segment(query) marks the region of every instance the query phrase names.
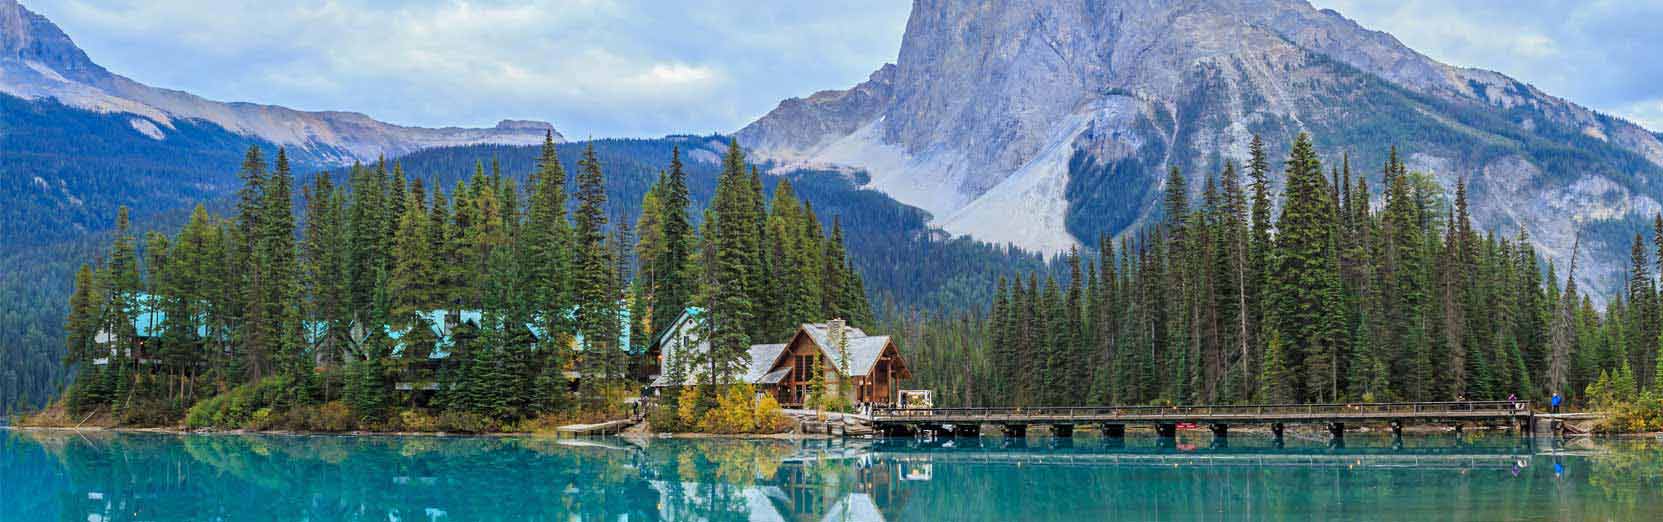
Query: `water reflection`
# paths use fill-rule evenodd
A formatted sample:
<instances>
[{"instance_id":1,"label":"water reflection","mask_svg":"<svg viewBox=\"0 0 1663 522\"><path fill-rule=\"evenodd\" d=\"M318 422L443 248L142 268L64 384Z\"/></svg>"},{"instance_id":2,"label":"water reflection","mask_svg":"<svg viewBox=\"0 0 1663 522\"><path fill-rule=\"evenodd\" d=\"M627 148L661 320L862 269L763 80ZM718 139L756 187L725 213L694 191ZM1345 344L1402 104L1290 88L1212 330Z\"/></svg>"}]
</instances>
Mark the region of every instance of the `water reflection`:
<instances>
[{"instance_id":1,"label":"water reflection","mask_svg":"<svg viewBox=\"0 0 1663 522\"><path fill-rule=\"evenodd\" d=\"M356 520L439 521L486 520L1062 520L1101 518L1204 520L1231 518L1262 520L1333 518L1373 520L1414 518L1657 519L1663 516L1663 445L1653 442L1582 443L1571 447L1543 447L1513 436L1350 437L1344 449L1330 448L1324 440L1290 438L1282 449L1270 437L1232 436L1228 444L1214 444L1211 436L1119 439L981 438L858 441L560 440L526 437L364 437L0 432L0 520L120 521L125 520Z\"/></svg>"}]
</instances>

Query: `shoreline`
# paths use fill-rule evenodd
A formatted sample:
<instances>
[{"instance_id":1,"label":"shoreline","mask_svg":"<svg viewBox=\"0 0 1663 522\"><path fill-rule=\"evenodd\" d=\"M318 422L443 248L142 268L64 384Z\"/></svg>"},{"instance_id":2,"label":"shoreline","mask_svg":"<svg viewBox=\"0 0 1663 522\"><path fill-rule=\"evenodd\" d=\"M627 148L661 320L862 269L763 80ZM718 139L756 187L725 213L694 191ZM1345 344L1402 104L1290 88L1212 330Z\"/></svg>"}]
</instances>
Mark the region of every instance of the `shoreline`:
<instances>
[{"instance_id":1,"label":"shoreline","mask_svg":"<svg viewBox=\"0 0 1663 522\"><path fill-rule=\"evenodd\" d=\"M366 437L439 437L452 438L481 437L502 438L531 437L551 439L589 439L602 437L582 436L562 436L556 432L504 432L482 433L432 432L395 432L361 431L333 432L278 430L230 430L88 426L75 427L7 424L0 426L0 430L55 432L98 432L181 435L257 435L280 436L343 436ZM839 437L820 433L726 434L686 432L676 433L626 431L617 434L602 436L631 440L677 439L686 440L773 440L787 441L831 440ZM1605 433L1574 436L1565 439L1642 439L1663 438L1663 432L1631 432L1627 433ZM1447 429L1405 429L1406 433L1429 436L1450 433ZM1245 429L1241 432L1259 434L1260 430ZM1358 430L1358 432L1373 434L1381 430ZM997 438L1003 435L982 435L981 438ZM1498 430L1473 430L1473 432L1502 431ZM885 438L876 436L847 438ZM1051 438L1049 434L1035 438ZM1099 438L1095 435L1085 438Z\"/></svg>"},{"instance_id":2,"label":"shoreline","mask_svg":"<svg viewBox=\"0 0 1663 522\"><path fill-rule=\"evenodd\" d=\"M467 437L490 437L497 438L530 437L554 439L580 439L599 438L590 436L562 436L557 432L494 432L490 433L357 431L335 432L280 430L250 430L242 429L226 430L146 427L113 427L92 425L75 427L59 426L37 426L10 424L0 426L0 430L53 432L101 432L143 434L189 435L238 435L404 437L416 436L460 438ZM826 440L834 437L824 434L802 433L753 434L675 433L643 432L626 432L603 436L628 439L690 439L777 440Z\"/></svg>"}]
</instances>

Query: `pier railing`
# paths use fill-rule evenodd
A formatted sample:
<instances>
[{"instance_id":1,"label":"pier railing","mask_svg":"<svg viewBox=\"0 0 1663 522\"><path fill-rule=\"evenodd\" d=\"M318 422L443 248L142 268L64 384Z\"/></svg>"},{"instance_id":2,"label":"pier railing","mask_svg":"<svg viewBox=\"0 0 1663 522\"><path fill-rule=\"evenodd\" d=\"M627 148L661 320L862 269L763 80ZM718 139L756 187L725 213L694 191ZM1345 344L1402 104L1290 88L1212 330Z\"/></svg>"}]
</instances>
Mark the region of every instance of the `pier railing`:
<instances>
[{"instance_id":1,"label":"pier railing","mask_svg":"<svg viewBox=\"0 0 1663 522\"><path fill-rule=\"evenodd\" d=\"M1055 421L1073 419L1084 421L1110 420L1117 418L1225 419L1230 418L1261 419L1325 417L1421 417L1447 415L1492 415L1497 417L1528 416L1532 408L1529 401L1450 401L1446 402L1407 402L1217 405L1131 406L1064 406L912 408L900 407L877 408L872 411L873 420L896 420L944 418L1001 420L1031 418Z\"/></svg>"}]
</instances>

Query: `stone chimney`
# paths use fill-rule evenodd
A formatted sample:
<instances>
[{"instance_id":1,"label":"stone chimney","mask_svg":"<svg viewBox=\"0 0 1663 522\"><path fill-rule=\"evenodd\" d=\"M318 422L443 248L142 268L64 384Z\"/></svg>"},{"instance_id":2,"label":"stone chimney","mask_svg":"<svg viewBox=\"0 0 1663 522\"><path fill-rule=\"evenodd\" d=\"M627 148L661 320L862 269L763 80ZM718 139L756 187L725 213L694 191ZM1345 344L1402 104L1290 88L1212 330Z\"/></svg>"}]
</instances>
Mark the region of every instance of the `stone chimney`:
<instances>
[{"instance_id":1,"label":"stone chimney","mask_svg":"<svg viewBox=\"0 0 1663 522\"><path fill-rule=\"evenodd\" d=\"M845 333L846 323L843 319L837 318L828 321L828 339L831 344L841 352L845 346Z\"/></svg>"}]
</instances>

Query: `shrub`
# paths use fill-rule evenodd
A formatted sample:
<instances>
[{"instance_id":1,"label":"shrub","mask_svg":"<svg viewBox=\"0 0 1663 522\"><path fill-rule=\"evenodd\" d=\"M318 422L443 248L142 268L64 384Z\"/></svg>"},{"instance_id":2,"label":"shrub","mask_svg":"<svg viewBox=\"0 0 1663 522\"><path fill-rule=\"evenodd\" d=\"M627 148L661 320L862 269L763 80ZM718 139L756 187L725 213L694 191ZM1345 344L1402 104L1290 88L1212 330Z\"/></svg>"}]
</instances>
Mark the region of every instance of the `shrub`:
<instances>
[{"instance_id":1,"label":"shrub","mask_svg":"<svg viewBox=\"0 0 1663 522\"><path fill-rule=\"evenodd\" d=\"M652 405L646 414L646 419L654 431L669 433L684 431L684 426L679 417L679 409L676 404L661 404Z\"/></svg>"},{"instance_id":2,"label":"shrub","mask_svg":"<svg viewBox=\"0 0 1663 522\"><path fill-rule=\"evenodd\" d=\"M212 427L225 429L244 428L267 429L263 427L272 421L272 413L279 410L286 410L295 406L294 380L282 375L265 378L254 383L240 385L228 391L201 401L191 407L186 416L187 427L196 428ZM260 410L267 410L257 421L255 416Z\"/></svg>"},{"instance_id":3,"label":"shrub","mask_svg":"<svg viewBox=\"0 0 1663 522\"><path fill-rule=\"evenodd\" d=\"M489 417L469 412L447 411L440 414L438 421L438 429L445 432L466 433L486 433L496 431L499 426L495 420Z\"/></svg>"},{"instance_id":4,"label":"shrub","mask_svg":"<svg viewBox=\"0 0 1663 522\"><path fill-rule=\"evenodd\" d=\"M696 426L705 412L702 406L701 396L703 392L702 387L686 387L679 392L675 407L677 425L682 429L687 429Z\"/></svg>"},{"instance_id":5,"label":"shrub","mask_svg":"<svg viewBox=\"0 0 1663 522\"><path fill-rule=\"evenodd\" d=\"M784 415L777 401L771 396L764 394L760 399L751 385L735 385L727 388L719 395L716 406L705 412L697 426L701 430L709 433L732 434L777 433L790 429L793 423L790 418Z\"/></svg>"},{"instance_id":6,"label":"shrub","mask_svg":"<svg viewBox=\"0 0 1663 522\"><path fill-rule=\"evenodd\" d=\"M771 395L766 395L757 402L755 415L759 433L779 433L787 431L793 428L795 424L794 420L784 413L778 401Z\"/></svg>"},{"instance_id":7,"label":"shrub","mask_svg":"<svg viewBox=\"0 0 1663 522\"><path fill-rule=\"evenodd\" d=\"M276 420L271 407L261 407L252 414L246 427L257 430L265 430L272 429L273 425Z\"/></svg>"},{"instance_id":8,"label":"shrub","mask_svg":"<svg viewBox=\"0 0 1663 522\"><path fill-rule=\"evenodd\" d=\"M1630 401L1606 401L1595 406L1608 415L1597 427L1597 431L1612 433L1633 433L1663 431L1663 395L1649 391Z\"/></svg>"},{"instance_id":9,"label":"shrub","mask_svg":"<svg viewBox=\"0 0 1663 522\"><path fill-rule=\"evenodd\" d=\"M173 400L159 399L137 400L129 407L123 409L120 416L117 420L117 424L124 426L137 427L164 427L176 425L184 414L180 404Z\"/></svg>"},{"instance_id":10,"label":"shrub","mask_svg":"<svg viewBox=\"0 0 1663 522\"><path fill-rule=\"evenodd\" d=\"M436 418L421 410L409 409L400 412L398 416L400 427L403 431L422 432L432 432L439 431L439 419Z\"/></svg>"},{"instance_id":11,"label":"shrub","mask_svg":"<svg viewBox=\"0 0 1663 522\"><path fill-rule=\"evenodd\" d=\"M217 420L225 408L229 398L227 394L220 394L201 401L194 405L188 410L186 423L189 428L206 428L218 426Z\"/></svg>"},{"instance_id":12,"label":"shrub","mask_svg":"<svg viewBox=\"0 0 1663 522\"><path fill-rule=\"evenodd\" d=\"M319 431L334 432L348 431L355 428L357 424L350 408L340 400L328 402L317 408L317 413L311 428Z\"/></svg>"},{"instance_id":13,"label":"shrub","mask_svg":"<svg viewBox=\"0 0 1663 522\"><path fill-rule=\"evenodd\" d=\"M710 433L733 434L753 432L756 428L753 401L750 386L744 385L735 385L728 388L718 396L716 407L706 412L698 425L701 430Z\"/></svg>"}]
</instances>

